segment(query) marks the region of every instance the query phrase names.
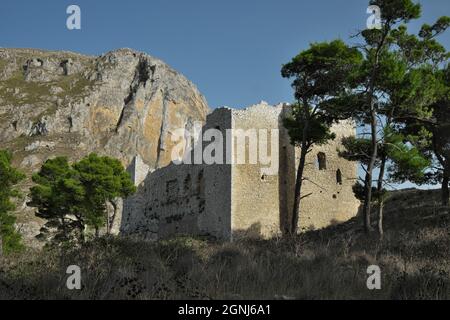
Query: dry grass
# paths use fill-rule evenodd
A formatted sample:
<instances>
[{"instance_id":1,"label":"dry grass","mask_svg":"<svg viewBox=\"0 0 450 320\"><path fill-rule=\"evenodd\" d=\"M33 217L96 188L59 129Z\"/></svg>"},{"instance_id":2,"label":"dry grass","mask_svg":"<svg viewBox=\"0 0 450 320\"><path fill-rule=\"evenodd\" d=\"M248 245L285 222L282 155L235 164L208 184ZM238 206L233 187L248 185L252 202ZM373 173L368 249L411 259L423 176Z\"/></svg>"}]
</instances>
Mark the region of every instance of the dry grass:
<instances>
[{"instance_id":1,"label":"dry grass","mask_svg":"<svg viewBox=\"0 0 450 320\"><path fill-rule=\"evenodd\" d=\"M381 243L376 234L368 236L361 231L357 220L323 230L310 232L295 239L250 240L231 243L221 243L185 237L154 243L146 243L130 239L104 238L88 243L85 247L71 250L51 249L8 258L0 262L0 299L271 299L275 298L318 299L450 299L450 218L448 214L423 215L420 210L411 210L407 216L404 208L399 211L389 210L386 219L386 235ZM82 270L82 290L66 290L66 267L73 264L79 265ZM382 290L371 291L366 288L367 267L372 264L380 265L382 272Z\"/></svg>"}]
</instances>

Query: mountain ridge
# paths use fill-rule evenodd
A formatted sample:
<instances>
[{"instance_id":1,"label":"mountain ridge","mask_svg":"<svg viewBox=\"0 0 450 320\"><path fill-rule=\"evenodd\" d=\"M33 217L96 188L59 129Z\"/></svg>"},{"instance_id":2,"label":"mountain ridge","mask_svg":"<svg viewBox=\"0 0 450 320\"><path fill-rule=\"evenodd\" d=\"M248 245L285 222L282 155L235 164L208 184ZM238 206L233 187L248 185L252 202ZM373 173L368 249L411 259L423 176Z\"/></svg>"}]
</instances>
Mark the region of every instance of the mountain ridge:
<instances>
[{"instance_id":1,"label":"mountain ridge","mask_svg":"<svg viewBox=\"0 0 450 320\"><path fill-rule=\"evenodd\" d=\"M90 56L68 51L58 51L27 48L0 48L0 149L9 149L13 154L13 164L26 173L28 178L22 185L24 192L31 184L31 174L37 171L46 159L56 156L67 156L71 161L75 161L92 152L118 158L126 167L137 154L151 168L155 169L167 165L170 161L172 141L170 132L179 128L190 128L195 121L204 121L209 110L206 100L193 83L162 61L147 54L128 48L115 49L99 56ZM27 238L33 238L41 224L34 216L34 210L26 207L26 197L18 208L18 224Z\"/></svg>"}]
</instances>

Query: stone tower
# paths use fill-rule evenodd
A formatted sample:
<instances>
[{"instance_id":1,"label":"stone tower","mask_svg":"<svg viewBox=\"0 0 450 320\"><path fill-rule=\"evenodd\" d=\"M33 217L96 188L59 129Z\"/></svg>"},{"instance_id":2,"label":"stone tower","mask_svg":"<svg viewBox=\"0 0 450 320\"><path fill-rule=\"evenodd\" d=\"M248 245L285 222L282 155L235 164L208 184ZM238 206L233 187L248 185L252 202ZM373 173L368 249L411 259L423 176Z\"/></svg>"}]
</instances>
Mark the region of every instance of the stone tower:
<instances>
[{"instance_id":1,"label":"stone tower","mask_svg":"<svg viewBox=\"0 0 450 320\"><path fill-rule=\"evenodd\" d=\"M274 107L263 102L245 109L218 108L208 115L202 132L222 133L219 141L203 135L204 141L196 144L201 153L205 152L213 142L218 143L213 153L220 163L208 163L205 159L199 164L172 164L148 174L140 185L138 194L126 202L122 228L122 233L139 235L149 239L165 238L175 234L210 235L220 239L229 240L245 237L270 237L280 233L288 227L293 204L296 170L299 159L299 149L291 145L287 131L282 124L282 119L290 110L289 105L281 104ZM337 136L335 140L325 145L316 147L308 154L303 191L299 226L301 230L322 228L332 224L345 221L357 214L359 203L351 189L357 178L357 165L338 157L338 149L342 149L341 138L355 134L355 129L351 122L342 122L332 127ZM195 157L193 149L189 154ZM142 172L135 168L134 172Z\"/></svg>"}]
</instances>

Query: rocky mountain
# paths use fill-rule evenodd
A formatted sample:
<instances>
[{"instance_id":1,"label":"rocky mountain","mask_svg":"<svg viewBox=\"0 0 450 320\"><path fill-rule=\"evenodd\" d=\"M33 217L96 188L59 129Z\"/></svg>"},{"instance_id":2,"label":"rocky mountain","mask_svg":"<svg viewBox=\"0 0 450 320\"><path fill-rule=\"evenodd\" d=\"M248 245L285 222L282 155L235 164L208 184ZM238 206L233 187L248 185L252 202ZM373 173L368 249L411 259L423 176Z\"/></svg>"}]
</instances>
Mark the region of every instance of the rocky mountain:
<instances>
[{"instance_id":1,"label":"rocky mountain","mask_svg":"<svg viewBox=\"0 0 450 320\"><path fill-rule=\"evenodd\" d=\"M170 163L171 147L171 130L189 127L196 121L204 121L208 112L208 107L205 99L191 82L160 60L146 54L127 49L119 49L97 57L67 52L58 52L29 49L10 49L0 48L0 149L7 149L13 152L15 165L31 176L47 158L59 155L67 156L74 161L92 152L119 158L126 167L138 154L151 169L161 167ZM42 222L35 219L32 209L26 207L26 198L20 209L18 226L29 237L37 233ZM25 191L31 183L29 178L22 187Z\"/></svg>"}]
</instances>

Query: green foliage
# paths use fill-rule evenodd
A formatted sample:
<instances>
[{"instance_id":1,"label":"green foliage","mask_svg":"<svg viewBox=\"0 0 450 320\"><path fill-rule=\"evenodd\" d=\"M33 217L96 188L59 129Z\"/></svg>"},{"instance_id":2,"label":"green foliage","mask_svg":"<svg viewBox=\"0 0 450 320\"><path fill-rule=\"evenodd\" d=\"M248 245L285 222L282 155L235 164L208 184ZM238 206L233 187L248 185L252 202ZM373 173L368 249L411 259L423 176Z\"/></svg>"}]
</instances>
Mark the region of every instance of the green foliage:
<instances>
[{"instance_id":1,"label":"green foliage","mask_svg":"<svg viewBox=\"0 0 450 320\"><path fill-rule=\"evenodd\" d=\"M358 182L352 186L352 188L353 192L356 198L359 200L363 201L365 196L364 185Z\"/></svg>"},{"instance_id":2,"label":"green foliage","mask_svg":"<svg viewBox=\"0 0 450 320\"><path fill-rule=\"evenodd\" d=\"M402 21L408 22L410 20L419 18L421 15L421 8L420 4L417 4L410 0L372 0L368 3L371 5L375 5L379 7L382 14L382 19L385 24L393 24Z\"/></svg>"},{"instance_id":3,"label":"green foliage","mask_svg":"<svg viewBox=\"0 0 450 320\"><path fill-rule=\"evenodd\" d=\"M385 145L387 153L393 164L389 168L390 178L395 181L403 182L409 180L419 183L425 179L425 174L426 170L431 164L430 160L423 155L418 148L405 141L406 141L404 136L400 134L392 132L385 133L386 139Z\"/></svg>"},{"instance_id":4,"label":"green foliage","mask_svg":"<svg viewBox=\"0 0 450 320\"><path fill-rule=\"evenodd\" d=\"M70 165L66 157L58 157L46 161L39 172L33 176L33 180L37 185L31 188L30 196L32 200L30 204L38 208L36 215L48 220L47 229L56 228L55 240L61 242L74 240L74 233L77 240L84 241L84 232L86 225L97 229L103 226L106 219L106 203L118 197L125 197L135 192L135 188L128 174L118 160L107 157L100 157L95 154L91 154L77 163Z\"/></svg>"},{"instance_id":5,"label":"green foliage","mask_svg":"<svg viewBox=\"0 0 450 320\"><path fill-rule=\"evenodd\" d=\"M330 42L316 43L311 44L310 48L300 53L288 63L284 65L281 71L282 76L286 78L293 78L292 86L295 91L295 97L299 102L292 107L292 114L283 122L288 130L293 144L298 144L303 141L308 148L314 144L322 144L329 140L334 139L334 135L330 131L331 124L338 119L337 113L330 109L327 103L331 97L338 94L344 90L346 84L354 78L357 72L362 56L357 49L348 47L341 39Z\"/></svg>"},{"instance_id":6,"label":"green foliage","mask_svg":"<svg viewBox=\"0 0 450 320\"><path fill-rule=\"evenodd\" d=\"M438 72L438 78L442 86L438 101L430 106L433 111L434 119L434 123L427 126L429 131L433 132L433 139L435 151L447 160L447 162L450 162L450 66L448 63L446 67Z\"/></svg>"},{"instance_id":7,"label":"green foliage","mask_svg":"<svg viewBox=\"0 0 450 320\"><path fill-rule=\"evenodd\" d=\"M357 182L352 186L352 190L354 195L358 200L363 201L364 201L365 197L365 188L363 184L359 182ZM385 200L388 196L389 192L388 191L384 189L380 191L375 187L372 187L372 192L375 196L375 197L371 199L372 203L376 203L376 201L381 199ZM381 198L379 196L380 194Z\"/></svg>"},{"instance_id":8,"label":"green foliage","mask_svg":"<svg viewBox=\"0 0 450 320\"><path fill-rule=\"evenodd\" d=\"M436 114L432 107L446 90L437 71L449 56L446 50L435 38L444 32L450 23L450 18L441 16L433 26L424 25L417 35L409 34L406 24L411 20L419 18L421 14L421 6L410 0L372 0L369 4L379 6L381 13L381 29L364 30L361 34L365 43L359 47L363 57L359 73L353 78L355 82L348 82L347 90L327 102L332 109L340 111L342 118L351 117L362 127L369 129L370 137L344 139L345 150L340 150L340 155L349 160L360 161L367 169L365 183L367 202L371 202L372 171L377 166L380 170L378 187L376 193L381 201L384 181L411 181L420 183L428 179L428 170L431 164L429 152L424 151L433 144L429 141L429 129L425 130L415 119L419 119L424 123L432 123ZM364 205L364 217L370 216L370 206Z\"/></svg>"},{"instance_id":9,"label":"green foliage","mask_svg":"<svg viewBox=\"0 0 450 320\"><path fill-rule=\"evenodd\" d=\"M38 208L36 215L47 220L46 228L56 228L55 240L62 242L70 240L72 233L76 230L81 234L84 229L84 200L86 193L78 177L78 173L70 166L66 157L58 157L46 161L39 172L33 175L33 180L37 185L30 189L31 200L30 205Z\"/></svg>"},{"instance_id":10,"label":"green foliage","mask_svg":"<svg viewBox=\"0 0 450 320\"><path fill-rule=\"evenodd\" d=\"M136 188L130 179L129 175L124 169L119 160L108 157L100 157L95 154L92 154L73 165L74 169L78 172L80 181L83 186L86 193L84 201L86 208L86 217L88 224L97 228L102 227L105 221L106 203L113 202L116 197L126 197L135 192Z\"/></svg>"},{"instance_id":11,"label":"green foliage","mask_svg":"<svg viewBox=\"0 0 450 320\"><path fill-rule=\"evenodd\" d=\"M23 247L20 234L17 233L14 227L16 219L14 215L9 212L15 209L14 203L11 200L12 197L19 197L19 192L13 187L24 178L24 175L11 166L11 154L4 150L0 150L0 186L1 184L0 193L0 235L2 247L0 249L6 254L16 251L21 250Z\"/></svg>"},{"instance_id":12,"label":"green foliage","mask_svg":"<svg viewBox=\"0 0 450 320\"><path fill-rule=\"evenodd\" d=\"M346 84L351 83L358 73L358 68L363 57L357 49L348 47L341 39L330 42L316 43L311 44L309 49L301 52L288 63L283 66L281 72L282 76L286 78L293 78L292 86L297 103L293 105L291 114L284 119L284 125L288 130L292 144L302 147L296 181L294 204L290 232L295 234L297 227L299 206L300 208L302 177L307 153L314 144L324 144L329 140L335 138L335 134L330 131L331 125L340 118L339 113L329 107L328 101L333 97L342 93L345 89Z\"/></svg>"},{"instance_id":13,"label":"green foliage","mask_svg":"<svg viewBox=\"0 0 450 320\"><path fill-rule=\"evenodd\" d=\"M431 39L444 32L450 25L450 17L446 16L441 16L436 22L436 23L431 26L427 24L424 24L421 29L419 33L419 36L425 39Z\"/></svg>"},{"instance_id":14,"label":"green foliage","mask_svg":"<svg viewBox=\"0 0 450 320\"><path fill-rule=\"evenodd\" d=\"M412 137L406 137L400 133L396 132L389 127L387 127L384 132L383 139L378 145L378 155L375 163L375 167L379 167L383 158L389 162L388 175L383 178L387 181L398 182L412 181L416 183L422 183L426 178L426 170L430 167L431 163L430 159L408 140ZM370 160L370 155L371 143L370 139L354 137L351 136L343 138L342 143L345 150L338 150L338 154L345 159L351 161L357 161L363 165L367 166L367 164ZM355 192L359 197L361 195ZM358 197L361 201L363 198Z\"/></svg>"},{"instance_id":15,"label":"green foliage","mask_svg":"<svg viewBox=\"0 0 450 320\"><path fill-rule=\"evenodd\" d=\"M317 104L321 102L330 95L336 94L342 90L347 82L351 80L356 73L359 65L362 59L362 56L357 49L348 47L342 40L336 40L329 42L315 43L311 44L309 49L303 51L282 67L281 73L284 78L294 78L292 85L295 91L296 100L307 101L313 104Z\"/></svg>"},{"instance_id":16,"label":"green foliage","mask_svg":"<svg viewBox=\"0 0 450 320\"><path fill-rule=\"evenodd\" d=\"M330 131L330 128L332 123L332 119L323 113L317 113L315 117L310 118L308 122L301 120L306 117L305 112L305 108L297 104L292 106L292 115L287 117L283 121L284 125L288 130L289 135L291 139L291 144L300 146L304 136L305 131L305 127L307 124L307 130L306 132L309 146L313 144L320 145L326 143L327 141L335 138L335 134Z\"/></svg>"},{"instance_id":17,"label":"green foliage","mask_svg":"<svg viewBox=\"0 0 450 320\"><path fill-rule=\"evenodd\" d=\"M420 183L440 183L444 176L450 177L450 99L450 69L448 64L441 69L434 71L433 76L436 83L435 87L436 101L429 103L428 107L432 115L428 118L424 117L420 114L412 114L405 122L405 127L401 129L405 135L419 137L411 142L425 155L431 160L433 164L431 169L426 172L425 177Z\"/></svg>"},{"instance_id":18,"label":"green foliage","mask_svg":"<svg viewBox=\"0 0 450 320\"><path fill-rule=\"evenodd\" d=\"M343 150L338 150L339 156L347 160L352 161L358 161L363 165L367 165L370 160L371 143L370 139L352 136L344 137L341 142L344 148ZM383 146L379 144L380 150Z\"/></svg>"}]
</instances>

